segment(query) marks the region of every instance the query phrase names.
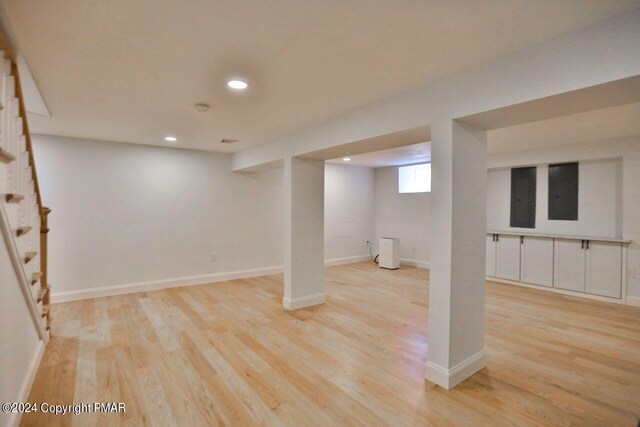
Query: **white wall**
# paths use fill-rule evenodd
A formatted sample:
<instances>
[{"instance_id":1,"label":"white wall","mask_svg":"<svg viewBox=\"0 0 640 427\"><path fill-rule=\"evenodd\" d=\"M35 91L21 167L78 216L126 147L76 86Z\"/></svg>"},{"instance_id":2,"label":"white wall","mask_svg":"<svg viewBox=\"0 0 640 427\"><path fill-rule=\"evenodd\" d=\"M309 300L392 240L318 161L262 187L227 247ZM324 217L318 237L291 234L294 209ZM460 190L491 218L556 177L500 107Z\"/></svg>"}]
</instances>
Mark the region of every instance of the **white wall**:
<instances>
[{"instance_id":1,"label":"white wall","mask_svg":"<svg viewBox=\"0 0 640 427\"><path fill-rule=\"evenodd\" d=\"M548 164L531 165L537 166L536 193L536 216L535 229L510 227L510 214L511 168L490 169L488 173L487 198L487 229L494 230L533 231L545 233L555 233L607 237L622 237L622 162L621 158L612 159L581 161L579 167L578 221L548 220Z\"/></svg>"},{"instance_id":2,"label":"white wall","mask_svg":"<svg viewBox=\"0 0 640 427\"><path fill-rule=\"evenodd\" d=\"M398 194L398 167L375 168L375 224L376 248L379 237L394 237L400 239L400 255L403 262L412 261L421 266L427 267L430 257L431 193Z\"/></svg>"},{"instance_id":3,"label":"white wall","mask_svg":"<svg viewBox=\"0 0 640 427\"><path fill-rule=\"evenodd\" d=\"M374 215L375 207L374 200L375 196L374 187L374 169L365 167L340 165L325 163L325 170L325 260L348 257L369 255L369 249L365 242L374 240Z\"/></svg>"},{"instance_id":4,"label":"white wall","mask_svg":"<svg viewBox=\"0 0 640 427\"><path fill-rule=\"evenodd\" d=\"M640 184L640 138L629 138L609 141L601 141L501 154L493 154L488 157L487 229L509 229L510 177L509 167L540 165L537 174L537 193L536 230L525 229L531 231L611 237L621 237L632 240L628 253L628 267L633 277L627 277L627 295L640 298ZM415 194L397 194L397 168L380 168L376 171L375 230L376 238L385 235L399 238L405 241L401 250L403 258L411 258L411 241L413 248L413 259L429 264L429 228L430 218L429 193ZM547 221L548 163L580 161L579 221Z\"/></svg>"},{"instance_id":5,"label":"white wall","mask_svg":"<svg viewBox=\"0 0 640 427\"><path fill-rule=\"evenodd\" d=\"M272 171L255 174L238 174L230 171L230 155L106 142L91 141L35 135L35 155L44 204L52 209L50 216L50 281L56 292L179 278L282 265L282 228L283 214L282 171ZM218 259L212 263L209 255L215 250Z\"/></svg>"},{"instance_id":6,"label":"white wall","mask_svg":"<svg viewBox=\"0 0 640 427\"><path fill-rule=\"evenodd\" d=\"M24 394L28 392L29 381L34 368L33 364L40 354L43 345L36 328L11 261L5 242L0 232L0 402L14 402L24 398ZM0 425L5 426L12 425L18 414L7 414L0 412Z\"/></svg>"},{"instance_id":7,"label":"white wall","mask_svg":"<svg viewBox=\"0 0 640 427\"><path fill-rule=\"evenodd\" d=\"M282 169L250 174L231 173L230 155L41 136L34 138L37 165L45 204L52 208L50 242L50 280L56 292L144 282L282 266L283 240ZM503 183L509 167L581 160L580 222L558 226L546 220L546 174L543 166L538 172L538 231L557 232L622 237L634 240L629 251L629 266L636 276L628 279L628 295L640 296L640 185L640 139L629 139L558 147L489 156L488 228L506 228L508 224L508 191ZM397 167L373 169L359 167L327 164L325 171L325 260L367 255L366 240L387 236L401 238L401 257L427 267L430 259L430 194L397 194ZM217 251L217 262L209 261L210 251ZM598 190L589 196L587 186Z\"/></svg>"},{"instance_id":8,"label":"white wall","mask_svg":"<svg viewBox=\"0 0 640 427\"><path fill-rule=\"evenodd\" d=\"M610 162L607 171L607 162L599 162L599 160L616 158L621 159L622 176L621 183L621 215L618 206L616 210L617 224L612 224L614 215L612 210L608 210L606 206L601 206L602 211L591 206L584 207L580 204L579 209L585 209L602 218L609 218L607 224L596 224L592 221L595 232L601 235L608 231L612 237L620 236L631 241L628 253L628 270L633 277L627 277L627 295L640 298L640 184L640 138L625 138L615 140L601 141L525 151L513 153L495 154L489 156L488 165L490 169L562 162L579 161L600 171L592 174L590 181L595 188L602 186L612 187L612 166ZM600 203L612 203L612 197L601 196L595 199ZM596 182L605 175L609 184ZM583 184L579 197L584 197L582 191L589 191ZM571 229L562 227L563 232L572 233ZM594 234L594 232L589 233L585 227L585 234ZM562 221L564 226L569 222ZM540 218L546 218L546 213Z\"/></svg>"},{"instance_id":9,"label":"white wall","mask_svg":"<svg viewBox=\"0 0 640 427\"><path fill-rule=\"evenodd\" d=\"M173 284L200 282L210 276L267 268L281 268L283 261L283 169L252 173L233 173L230 167L231 155L225 154L35 135L34 140L37 167L44 203L53 210L50 216L50 279L55 295L66 292L141 283L169 281ZM369 252L365 242L373 238L373 173L371 169L328 164L326 171L326 230L325 255L327 260L365 255ZM336 222L353 222L354 237L346 238L335 237ZM215 262L210 261L210 252L218 254Z\"/></svg>"}]
</instances>

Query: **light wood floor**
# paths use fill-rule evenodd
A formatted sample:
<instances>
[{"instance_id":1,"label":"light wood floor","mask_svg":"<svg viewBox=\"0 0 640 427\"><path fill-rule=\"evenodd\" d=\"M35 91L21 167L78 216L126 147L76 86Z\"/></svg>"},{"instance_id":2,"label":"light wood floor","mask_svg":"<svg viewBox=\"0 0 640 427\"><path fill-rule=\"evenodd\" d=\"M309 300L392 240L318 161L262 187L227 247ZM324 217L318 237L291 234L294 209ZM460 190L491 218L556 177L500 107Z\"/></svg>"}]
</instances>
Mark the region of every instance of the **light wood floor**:
<instances>
[{"instance_id":1,"label":"light wood floor","mask_svg":"<svg viewBox=\"0 0 640 427\"><path fill-rule=\"evenodd\" d=\"M328 426L521 425L636 426L640 413L640 309L592 301L491 282L487 284L486 348L489 366L450 392L422 380L427 350L427 317L428 271L407 267L397 271L380 270L370 262L327 268L327 304L291 313L281 307L283 279L280 275L53 305L55 336L47 348L30 397L31 402L62 403L104 401L126 402L126 414L64 416L24 415L22 425L128 425L176 426L245 425Z\"/></svg>"}]
</instances>

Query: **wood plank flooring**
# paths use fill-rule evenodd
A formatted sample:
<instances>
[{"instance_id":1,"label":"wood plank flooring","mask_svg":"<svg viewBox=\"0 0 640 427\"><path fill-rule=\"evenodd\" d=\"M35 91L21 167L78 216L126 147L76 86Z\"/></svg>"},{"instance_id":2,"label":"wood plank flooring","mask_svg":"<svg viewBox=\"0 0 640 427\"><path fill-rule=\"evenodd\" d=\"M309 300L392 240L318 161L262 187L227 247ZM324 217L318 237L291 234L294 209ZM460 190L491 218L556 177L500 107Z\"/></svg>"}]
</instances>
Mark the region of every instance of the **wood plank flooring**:
<instances>
[{"instance_id":1,"label":"wood plank flooring","mask_svg":"<svg viewBox=\"0 0 640 427\"><path fill-rule=\"evenodd\" d=\"M24 414L23 426L206 426L219 425L330 426L519 425L636 426L640 415L640 310L487 281L486 328L487 367L450 392L422 380L427 350L428 270L405 267L397 271L381 270L369 262L327 268L327 304L289 313L281 307L283 280L281 275L110 297L53 305L54 337L46 350L29 401L62 404L97 401L126 403L126 413L66 415Z\"/></svg>"}]
</instances>

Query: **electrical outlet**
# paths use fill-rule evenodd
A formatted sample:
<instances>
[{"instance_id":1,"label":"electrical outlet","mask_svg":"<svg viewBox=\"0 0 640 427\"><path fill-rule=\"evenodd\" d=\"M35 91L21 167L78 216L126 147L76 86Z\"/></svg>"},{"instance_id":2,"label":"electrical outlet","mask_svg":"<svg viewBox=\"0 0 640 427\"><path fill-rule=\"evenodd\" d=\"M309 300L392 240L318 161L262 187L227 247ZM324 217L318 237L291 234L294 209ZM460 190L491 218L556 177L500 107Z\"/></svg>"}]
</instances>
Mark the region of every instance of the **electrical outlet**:
<instances>
[{"instance_id":1,"label":"electrical outlet","mask_svg":"<svg viewBox=\"0 0 640 427\"><path fill-rule=\"evenodd\" d=\"M215 252L211 252L210 259L212 261L216 261L217 255L217 253Z\"/></svg>"},{"instance_id":2,"label":"electrical outlet","mask_svg":"<svg viewBox=\"0 0 640 427\"><path fill-rule=\"evenodd\" d=\"M632 267L628 267L627 270L627 278L635 278L635 269Z\"/></svg>"}]
</instances>

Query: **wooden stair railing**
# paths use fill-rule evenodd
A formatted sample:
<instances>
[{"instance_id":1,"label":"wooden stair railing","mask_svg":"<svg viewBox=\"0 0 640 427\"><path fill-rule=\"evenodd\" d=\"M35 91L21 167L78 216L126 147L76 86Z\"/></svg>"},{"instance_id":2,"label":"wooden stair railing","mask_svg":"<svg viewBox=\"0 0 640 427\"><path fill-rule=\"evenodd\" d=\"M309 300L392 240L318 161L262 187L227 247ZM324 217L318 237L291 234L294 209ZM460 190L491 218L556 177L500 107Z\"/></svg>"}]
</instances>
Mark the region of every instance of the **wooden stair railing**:
<instances>
[{"instance_id":1,"label":"wooden stair railing","mask_svg":"<svg viewBox=\"0 0 640 427\"><path fill-rule=\"evenodd\" d=\"M48 271L47 267L48 263L48 235L49 231L48 224L48 216L51 211L48 207L44 207L42 210L40 233L40 247L41 251L40 258L40 277L41 289L46 287L47 291L43 299L43 310L46 310L46 322L46 330L49 335L51 332L51 326L52 318L50 310L50 286L48 283Z\"/></svg>"},{"instance_id":2,"label":"wooden stair railing","mask_svg":"<svg viewBox=\"0 0 640 427\"><path fill-rule=\"evenodd\" d=\"M2 231L11 230L11 238L13 242L9 245L17 255L12 255L12 260L21 260L22 262L15 261L14 266L19 264L23 273L19 279L25 296L33 300L29 304L33 317L37 317L38 327L46 343L50 337L51 329L50 286L48 282L48 216L51 210L43 206L34 158L34 152L28 125L26 108L15 55L3 29L0 27L0 178L7 182L0 182L0 189L4 189L0 207ZM33 313L40 306L41 313ZM39 282L41 286L30 289ZM40 262L31 262L38 257Z\"/></svg>"}]
</instances>

